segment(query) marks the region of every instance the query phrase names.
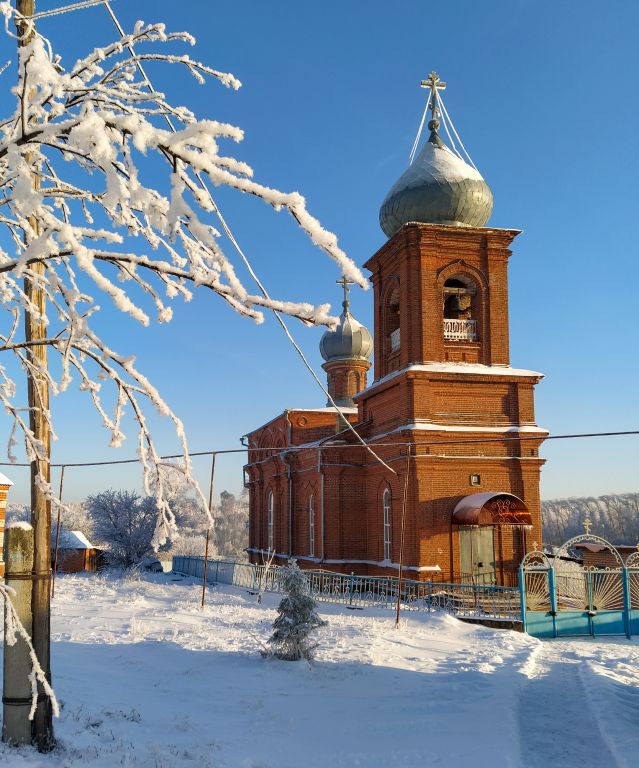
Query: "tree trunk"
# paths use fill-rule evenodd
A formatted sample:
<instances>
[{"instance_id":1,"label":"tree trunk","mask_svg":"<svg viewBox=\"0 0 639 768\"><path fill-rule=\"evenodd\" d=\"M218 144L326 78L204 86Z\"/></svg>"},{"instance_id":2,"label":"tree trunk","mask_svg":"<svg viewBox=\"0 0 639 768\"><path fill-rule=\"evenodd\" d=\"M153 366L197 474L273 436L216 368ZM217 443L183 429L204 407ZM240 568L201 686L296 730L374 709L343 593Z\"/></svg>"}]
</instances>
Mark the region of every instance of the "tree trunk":
<instances>
[{"instance_id":1,"label":"tree trunk","mask_svg":"<svg viewBox=\"0 0 639 768\"><path fill-rule=\"evenodd\" d=\"M32 629L32 641L37 658L49 681L51 683L50 650L51 508L50 501L37 481L38 477L46 483L50 483L50 428L44 413L49 410L49 387L45 377L36 369L47 369L47 345L37 345L27 348L28 361L36 368L29 367L27 374L28 380L28 397L30 412L30 426L35 438L43 445L43 457L31 462L31 519L34 532L34 551L32 605L33 622ZM46 309L46 297L44 291L30 277L24 279L25 293L36 309L25 311L25 334L27 342L46 338L46 328L43 319ZM49 751L54 745L51 702L40 687L38 703L32 727L33 741L39 751ZM35 11L35 0L16 0L16 10L24 16L32 16ZM26 35L25 24L18 22L19 46L27 45L33 35ZM33 263L30 268L34 273L45 276L45 266L41 263ZM34 189L39 186L39 175L34 171L33 178ZM38 232L38 221L31 220L34 231Z\"/></svg>"}]
</instances>

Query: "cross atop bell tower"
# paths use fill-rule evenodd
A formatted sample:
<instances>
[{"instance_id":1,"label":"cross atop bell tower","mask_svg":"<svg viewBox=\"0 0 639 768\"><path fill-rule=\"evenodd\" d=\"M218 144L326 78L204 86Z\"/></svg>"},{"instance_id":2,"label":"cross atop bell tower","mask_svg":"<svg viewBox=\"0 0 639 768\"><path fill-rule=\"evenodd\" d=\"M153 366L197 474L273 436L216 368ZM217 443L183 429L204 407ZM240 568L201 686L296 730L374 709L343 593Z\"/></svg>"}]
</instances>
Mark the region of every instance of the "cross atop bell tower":
<instances>
[{"instance_id":1,"label":"cross atop bell tower","mask_svg":"<svg viewBox=\"0 0 639 768\"><path fill-rule=\"evenodd\" d=\"M421 87L430 89L429 103L431 114L431 119L427 125L431 133L429 141L433 143L437 143L441 142L437 134L440 125L439 118L440 112L438 92L446 89L446 83L442 81L435 71L431 71L427 79L421 81Z\"/></svg>"}]
</instances>

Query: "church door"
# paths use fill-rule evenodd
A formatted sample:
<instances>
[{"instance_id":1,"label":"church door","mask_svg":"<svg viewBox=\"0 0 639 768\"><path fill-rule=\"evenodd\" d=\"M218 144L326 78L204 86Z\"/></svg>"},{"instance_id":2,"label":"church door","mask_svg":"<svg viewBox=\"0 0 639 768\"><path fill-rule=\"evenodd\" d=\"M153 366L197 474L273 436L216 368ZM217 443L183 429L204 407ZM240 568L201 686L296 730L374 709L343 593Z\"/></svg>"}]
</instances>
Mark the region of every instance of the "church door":
<instances>
[{"instance_id":1,"label":"church door","mask_svg":"<svg viewBox=\"0 0 639 768\"><path fill-rule=\"evenodd\" d=\"M496 584L496 575L494 545L494 529L491 525L484 527L462 527L459 531L461 581L479 584Z\"/></svg>"}]
</instances>

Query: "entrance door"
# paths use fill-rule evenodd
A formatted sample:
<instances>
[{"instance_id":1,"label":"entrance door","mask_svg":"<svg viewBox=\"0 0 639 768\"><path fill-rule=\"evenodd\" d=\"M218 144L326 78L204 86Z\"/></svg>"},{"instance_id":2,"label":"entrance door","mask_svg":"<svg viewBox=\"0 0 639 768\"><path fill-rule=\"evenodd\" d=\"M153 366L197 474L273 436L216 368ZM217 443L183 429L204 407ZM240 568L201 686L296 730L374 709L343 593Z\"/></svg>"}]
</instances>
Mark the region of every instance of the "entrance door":
<instances>
[{"instance_id":1,"label":"entrance door","mask_svg":"<svg viewBox=\"0 0 639 768\"><path fill-rule=\"evenodd\" d=\"M461 581L478 584L496 584L496 578L494 543L494 529L491 525L484 527L461 527L459 530Z\"/></svg>"}]
</instances>

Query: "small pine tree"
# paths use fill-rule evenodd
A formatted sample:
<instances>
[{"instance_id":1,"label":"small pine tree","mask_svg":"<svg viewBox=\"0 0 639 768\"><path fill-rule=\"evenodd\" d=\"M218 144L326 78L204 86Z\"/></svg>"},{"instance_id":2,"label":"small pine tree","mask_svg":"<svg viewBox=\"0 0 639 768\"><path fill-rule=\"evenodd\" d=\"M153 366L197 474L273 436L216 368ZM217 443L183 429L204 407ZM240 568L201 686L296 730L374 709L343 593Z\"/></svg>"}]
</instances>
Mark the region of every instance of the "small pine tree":
<instances>
[{"instance_id":1,"label":"small pine tree","mask_svg":"<svg viewBox=\"0 0 639 768\"><path fill-rule=\"evenodd\" d=\"M291 558L287 567L281 569L279 577L286 595L279 604L277 617L273 623L273 633L268 642L272 650L267 654L283 660L312 659L316 644L311 643L310 634L317 628L326 624L317 614L315 600L311 597L307 577L297 564L296 560Z\"/></svg>"}]
</instances>

